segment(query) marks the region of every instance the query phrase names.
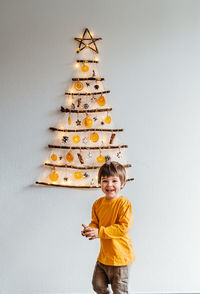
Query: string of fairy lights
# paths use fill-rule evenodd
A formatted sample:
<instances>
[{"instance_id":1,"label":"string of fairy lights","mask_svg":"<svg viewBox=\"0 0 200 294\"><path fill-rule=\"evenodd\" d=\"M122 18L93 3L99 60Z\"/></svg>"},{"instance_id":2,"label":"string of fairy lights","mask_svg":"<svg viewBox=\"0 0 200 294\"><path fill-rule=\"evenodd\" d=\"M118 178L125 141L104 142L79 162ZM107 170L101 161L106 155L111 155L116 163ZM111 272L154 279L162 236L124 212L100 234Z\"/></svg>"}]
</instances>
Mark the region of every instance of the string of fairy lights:
<instances>
[{"instance_id":1,"label":"string of fairy lights","mask_svg":"<svg viewBox=\"0 0 200 294\"><path fill-rule=\"evenodd\" d=\"M56 127L49 127L54 135L54 142L48 145L50 152L50 157L44 162L45 171L43 177L35 183L39 184L53 186L84 188L98 188L99 186L97 177L100 166L106 162L113 160L119 161L127 169L132 166L126 162L126 155L124 151L129 146L120 144L119 135L124 129L113 128L111 115L112 109L108 104L106 96L111 91L104 88L104 78L99 74L97 66L99 62L96 57L99 51L95 43L103 38L94 38L88 29L85 30L82 36L74 39L80 43L76 54L82 54L81 58L76 60L75 66L76 70L76 76L72 78L71 86L65 93L66 98L65 105L61 106L60 110L62 114L62 122ZM133 178L128 178L127 181L133 180ZM93 54L91 59L91 53Z\"/></svg>"}]
</instances>

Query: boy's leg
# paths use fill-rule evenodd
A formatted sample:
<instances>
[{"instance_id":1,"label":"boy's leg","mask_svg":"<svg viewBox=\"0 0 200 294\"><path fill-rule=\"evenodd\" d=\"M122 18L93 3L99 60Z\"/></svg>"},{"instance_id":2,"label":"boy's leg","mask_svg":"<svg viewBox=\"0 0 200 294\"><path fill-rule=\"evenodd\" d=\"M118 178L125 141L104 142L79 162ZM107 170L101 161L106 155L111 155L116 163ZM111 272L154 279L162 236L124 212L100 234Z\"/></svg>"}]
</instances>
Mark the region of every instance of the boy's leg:
<instances>
[{"instance_id":1,"label":"boy's leg","mask_svg":"<svg viewBox=\"0 0 200 294\"><path fill-rule=\"evenodd\" d=\"M129 267L127 266L113 266L112 275L110 278L111 287L112 287L113 294L128 294L128 285Z\"/></svg>"},{"instance_id":2,"label":"boy's leg","mask_svg":"<svg viewBox=\"0 0 200 294\"><path fill-rule=\"evenodd\" d=\"M94 291L98 294L109 294L110 292L108 288L109 281L106 273L103 267L100 262L96 261L98 262L96 263L93 275L92 283Z\"/></svg>"}]
</instances>

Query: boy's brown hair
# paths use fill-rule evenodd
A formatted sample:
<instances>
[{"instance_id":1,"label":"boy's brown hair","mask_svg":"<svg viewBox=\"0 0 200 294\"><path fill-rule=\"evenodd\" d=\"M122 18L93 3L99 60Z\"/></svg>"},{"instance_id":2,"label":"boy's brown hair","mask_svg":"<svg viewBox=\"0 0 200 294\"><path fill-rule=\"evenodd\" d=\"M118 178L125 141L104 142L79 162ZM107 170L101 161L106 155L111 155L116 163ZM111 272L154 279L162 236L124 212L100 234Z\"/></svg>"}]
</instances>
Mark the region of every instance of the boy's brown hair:
<instances>
[{"instance_id":1,"label":"boy's brown hair","mask_svg":"<svg viewBox=\"0 0 200 294\"><path fill-rule=\"evenodd\" d=\"M117 162L113 161L108 163L103 164L99 170L98 175L98 181L99 185L101 183L101 179L102 177L117 176L119 177L121 184L125 184L126 180L126 171L124 167L124 166Z\"/></svg>"}]
</instances>

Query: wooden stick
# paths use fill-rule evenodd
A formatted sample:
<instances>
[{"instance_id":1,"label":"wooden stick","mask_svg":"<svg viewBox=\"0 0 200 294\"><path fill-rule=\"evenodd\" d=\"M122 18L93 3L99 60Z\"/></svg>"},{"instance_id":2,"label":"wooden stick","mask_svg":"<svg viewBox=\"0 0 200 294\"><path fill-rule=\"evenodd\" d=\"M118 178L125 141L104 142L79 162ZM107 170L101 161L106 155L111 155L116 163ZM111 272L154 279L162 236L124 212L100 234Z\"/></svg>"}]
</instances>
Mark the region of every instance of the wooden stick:
<instances>
[{"instance_id":1,"label":"wooden stick","mask_svg":"<svg viewBox=\"0 0 200 294\"><path fill-rule=\"evenodd\" d=\"M78 158L81 164L84 164L84 160L81 154L82 153L77 153Z\"/></svg>"},{"instance_id":2,"label":"wooden stick","mask_svg":"<svg viewBox=\"0 0 200 294\"><path fill-rule=\"evenodd\" d=\"M99 61L95 60L76 60L76 62L81 63L99 63Z\"/></svg>"},{"instance_id":3,"label":"wooden stick","mask_svg":"<svg viewBox=\"0 0 200 294\"><path fill-rule=\"evenodd\" d=\"M112 108L97 109L93 109L79 110L72 110L68 108L64 108L62 105L60 111L63 112L69 113L67 112L74 113L88 113L103 112L112 111Z\"/></svg>"},{"instance_id":4,"label":"wooden stick","mask_svg":"<svg viewBox=\"0 0 200 294\"><path fill-rule=\"evenodd\" d=\"M45 163L44 166L52 167L63 168L67 168L76 169L85 170L98 169L101 167L99 166L76 166L64 164L60 165L59 164ZM132 165L131 164L127 164L122 166L124 166L124 168L126 168L132 167Z\"/></svg>"},{"instance_id":5,"label":"wooden stick","mask_svg":"<svg viewBox=\"0 0 200 294\"><path fill-rule=\"evenodd\" d=\"M66 146L52 145L48 145L49 148L63 149L67 149L82 150L96 150L111 149L127 148L128 148L128 145L111 146L93 147L86 147L78 146L80 147Z\"/></svg>"},{"instance_id":6,"label":"wooden stick","mask_svg":"<svg viewBox=\"0 0 200 294\"><path fill-rule=\"evenodd\" d=\"M79 98L78 100L77 107L80 107L81 101L83 99Z\"/></svg>"},{"instance_id":7,"label":"wooden stick","mask_svg":"<svg viewBox=\"0 0 200 294\"><path fill-rule=\"evenodd\" d=\"M110 90L106 90L108 91L97 92L85 93L75 93L65 92L65 95L80 96L78 95L82 96L86 96L97 95L101 94L110 93Z\"/></svg>"},{"instance_id":8,"label":"wooden stick","mask_svg":"<svg viewBox=\"0 0 200 294\"><path fill-rule=\"evenodd\" d=\"M72 81L85 81L89 80L90 82L90 80L95 81L104 81L104 78L99 78L89 77L87 78L72 78Z\"/></svg>"},{"instance_id":9,"label":"wooden stick","mask_svg":"<svg viewBox=\"0 0 200 294\"><path fill-rule=\"evenodd\" d=\"M115 138L116 134L113 133L111 136L109 144L112 144Z\"/></svg>"},{"instance_id":10,"label":"wooden stick","mask_svg":"<svg viewBox=\"0 0 200 294\"><path fill-rule=\"evenodd\" d=\"M123 129L100 129L96 128L86 129L60 129L52 127L48 128L53 131L69 132L84 132L97 131L102 132L100 131L107 132L122 132L125 130Z\"/></svg>"},{"instance_id":11,"label":"wooden stick","mask_svg":"<svg viewBox=\"0 0 200 294\"><path fill-rule=\"evenodd\" d=\"M74 186L66 185L58 184L54 184L43 182L36 181L36 184L43 185L52 186L61 187L76 188L100 188L100 185L97 186L93 185L94 186L90 185L92 186L76 186L72 185ZM135 180L133 179L135 178L130 178L125 181L127 182Z\"/></svg>"}]
</instances>

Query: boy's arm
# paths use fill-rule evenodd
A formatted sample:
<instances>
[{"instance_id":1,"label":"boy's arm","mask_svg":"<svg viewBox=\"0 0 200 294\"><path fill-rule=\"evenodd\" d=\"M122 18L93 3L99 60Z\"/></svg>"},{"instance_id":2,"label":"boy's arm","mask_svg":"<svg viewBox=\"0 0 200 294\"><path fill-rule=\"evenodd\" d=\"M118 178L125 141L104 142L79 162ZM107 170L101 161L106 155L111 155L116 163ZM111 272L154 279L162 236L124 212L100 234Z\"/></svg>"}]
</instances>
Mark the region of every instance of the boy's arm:
<instances>
[{"instance_id":1,"label":"boy's arm","mask_svg":"<svg viewBox=\"0 0 200 294\"><path fill-rule=\"evenodd\" d=\"M130 202L129 202L121 209L119 220L117 224L111 225L107 227L101 226L99 230L99 234L98 237L102 239L108 239L119 238L125 236L130 230L133 224L133 220L132 207Z\"/></svg>"},{"instance_id":2,"label":"boy's arm","mask_svg":"<svg viewBox=\"0 0 200 294\"><path fill-rule=\"evenodd\" d=\"M89 225L89 227L94 228L99 228L99 221L95 211L95 202L92 208L92 219Z\"/></svg>"}]
</instances>

